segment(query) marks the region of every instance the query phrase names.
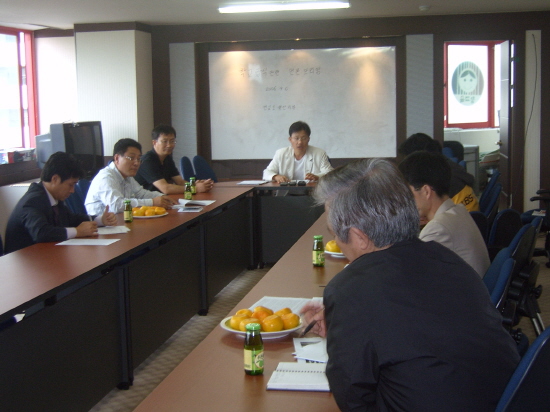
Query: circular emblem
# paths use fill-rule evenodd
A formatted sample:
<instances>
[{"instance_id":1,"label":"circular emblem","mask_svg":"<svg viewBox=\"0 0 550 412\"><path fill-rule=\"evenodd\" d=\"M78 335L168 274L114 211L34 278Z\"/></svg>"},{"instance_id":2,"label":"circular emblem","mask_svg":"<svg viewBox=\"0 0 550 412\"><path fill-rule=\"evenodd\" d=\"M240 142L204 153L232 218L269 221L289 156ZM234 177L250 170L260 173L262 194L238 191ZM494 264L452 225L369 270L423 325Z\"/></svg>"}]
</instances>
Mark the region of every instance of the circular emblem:
<instances>
[{"instance_id":1,"label":"circular emblem","mask_svg":"<svg viewBox=\"0 0 550 412\"><path fill-rule=\"evenodd\" d=\"M476 103L479 99L483 92L484 86L484 80L483 75L479 67L473 62L466 61L459 64L453 73L452 80L452 91L458 102L466 106L470 106Z\"/></svg>"}]
</instances>

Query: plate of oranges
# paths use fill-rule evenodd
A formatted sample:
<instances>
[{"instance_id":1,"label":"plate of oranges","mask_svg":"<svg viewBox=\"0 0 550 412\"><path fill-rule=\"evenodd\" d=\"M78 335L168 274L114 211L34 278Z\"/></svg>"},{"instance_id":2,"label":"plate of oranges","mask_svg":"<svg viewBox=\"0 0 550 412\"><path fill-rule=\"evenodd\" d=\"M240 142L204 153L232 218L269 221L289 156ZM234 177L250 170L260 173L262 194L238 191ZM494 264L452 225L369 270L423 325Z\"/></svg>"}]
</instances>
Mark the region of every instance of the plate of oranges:
<instances>
[{"instance_id":1,"label":"plate of oranges","mask_svg":"<svg viewBox=\"0 0 550 412\"><path fill-rule=\"evenodd\" d=\"M140 207L134 207L132 210L134 218L142 219L147 218L158 218L164 216L168 214L164 207L146 206L142 206Z\"/></svg>"},{"instance_id":2,"label":"plate of oranges","mask_svg":"<svg viewBox=\"0 0 550 412\"><path fill-rule=\"evenodd\" d=\"M340 258L341 257L345 257L335 240L329 240L325 246L325 254L327 254L331 256Z\"/></svg>"},{"instance_id":3,"label":"plate of oranges","mask_svg":"<svg viewBox=\"0 0 550 412\"><path fill-rule=\"evenodd\" d=\"M242 337L246 336L246 324L251 323L259 323L261 326L261 334L263 339L272 339L284 337L301 328L302 325L300 316L294 313L287 307L276 311L262 306L257 306L252 309L240 309L232 316L225 318L220 322L220 326L225 330Z\"/></svg>"}]
</instances>

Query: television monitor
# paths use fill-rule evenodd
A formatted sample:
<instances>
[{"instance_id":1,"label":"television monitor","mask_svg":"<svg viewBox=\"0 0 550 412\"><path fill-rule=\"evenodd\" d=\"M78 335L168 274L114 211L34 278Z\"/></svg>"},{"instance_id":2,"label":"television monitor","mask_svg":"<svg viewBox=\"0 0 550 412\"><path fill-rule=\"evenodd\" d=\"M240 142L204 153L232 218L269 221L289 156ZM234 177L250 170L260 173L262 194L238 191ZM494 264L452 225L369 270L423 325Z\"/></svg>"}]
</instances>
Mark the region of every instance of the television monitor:
<instances>
[{"instance_id":1,"label":"television monitor","mask_svg":"<svg viewBox=\"0 0 550 412\"><path fill-rule=\"evenodd\" d=\"M80 162L86 173L85 177L89 179L93 178L98 171L104 166L104 158L102 130L100 121L86 121L88 122L51 124L49 134L40 135L36 137L37 153L37 159L41 169L50 155L58 151L69 153L76 157Z\"/></svg>"}]
</instances>

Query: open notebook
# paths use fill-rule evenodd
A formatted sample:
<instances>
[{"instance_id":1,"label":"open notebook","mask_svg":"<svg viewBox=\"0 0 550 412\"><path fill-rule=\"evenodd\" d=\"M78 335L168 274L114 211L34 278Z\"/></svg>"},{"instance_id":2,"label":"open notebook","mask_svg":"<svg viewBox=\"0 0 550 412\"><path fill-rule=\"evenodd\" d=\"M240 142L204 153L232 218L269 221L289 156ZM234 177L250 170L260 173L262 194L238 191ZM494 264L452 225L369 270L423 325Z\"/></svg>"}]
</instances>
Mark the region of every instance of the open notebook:
<instances>
[{"instance_id":1,"label":"open notebook","mask_svg":"<svg viewBox=\"0 0 550 412\"><path fill-rule=\"evenodd\" d=\"M285 362L280 362L268 381L267 390L285 390L308 391L330 391L328 381L325 373L326 363L307 363Z\"/></svg>"}]
</instances>

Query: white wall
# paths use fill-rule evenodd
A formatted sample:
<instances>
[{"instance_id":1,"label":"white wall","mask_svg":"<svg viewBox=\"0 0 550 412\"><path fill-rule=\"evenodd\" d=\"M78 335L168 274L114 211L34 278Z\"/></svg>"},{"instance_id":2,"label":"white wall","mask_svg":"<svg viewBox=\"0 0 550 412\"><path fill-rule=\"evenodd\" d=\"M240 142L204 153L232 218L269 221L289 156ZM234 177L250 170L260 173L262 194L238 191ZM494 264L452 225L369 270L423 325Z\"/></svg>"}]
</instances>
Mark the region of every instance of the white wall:
<instances>
[{"instance_id":1,"label":"white wall","mask_svg":"<svg viewBox=\"0 0 550 412\"><path fill-rule=\"evenodd\" d=\"M145 151L152 147L150 133L153 127L151 38L149 33L144 33L130 30L108 32L86 32L76 33L76 62L78 81L78 121L101 120L104 139L104 148L106 155L110 155L115 142L122 138L132 138L141 142Z\"/></svg>"},{"instance_id":2,"label":"white wall","mask_svg":"<svg viewBox=\"0 0 550 412\"><path fill-rule=\"evenodd\" d=\"M538 207L538 202L534 203L529 200L531 197L536 195L536 191L540 188L540 128L541 112L540 108L541 100L540 86L541 82L541 68L540 64L541 58L540 52L541 36L541 31L526 31L526 75L525 79L526 89L525 114L526 139L525 150L524 198L523 202L525 210L533 209Z\"/></svg>"},{"instance_id":3,"label":"white wall","mask_svg":"<svg viewBox=\"0 0 550 412\"><path fill-rule=\"evenodd\" d=\"M179 162L182 156L186 156L192 159L197 153L197 129L196 106L195 66L194 43L176 43L170 45L170 73L171 95L172 126L176 129L177 135L177 143L173 155L174 160L179 170Z\"/></svg>"},{"instance_id":4,"label":"white wall","mask_svg":"<svg viewBox=\"0 0 550 412\"><path fill-rule=\"evenodd\" d=\"M36 51L37 79L37 87L39 114L39 130L40 134L49 132L49 124L77 120L77 91L76 58L74 37L37 38L35 43Z\"/></svg>"},{"instance_id":5,"label":"white wall","mask_svg":"<svg viewBox=\"0 0 550 412\"><path fill-rule=\"evenodd\" d=\"M433 103L433 35L408 35L406 38L406 83L407 115L406 124L407 136L417 133L424 133L430 136L434 136L433 121L434 112Z\"/></svg>"}]
</instances>

